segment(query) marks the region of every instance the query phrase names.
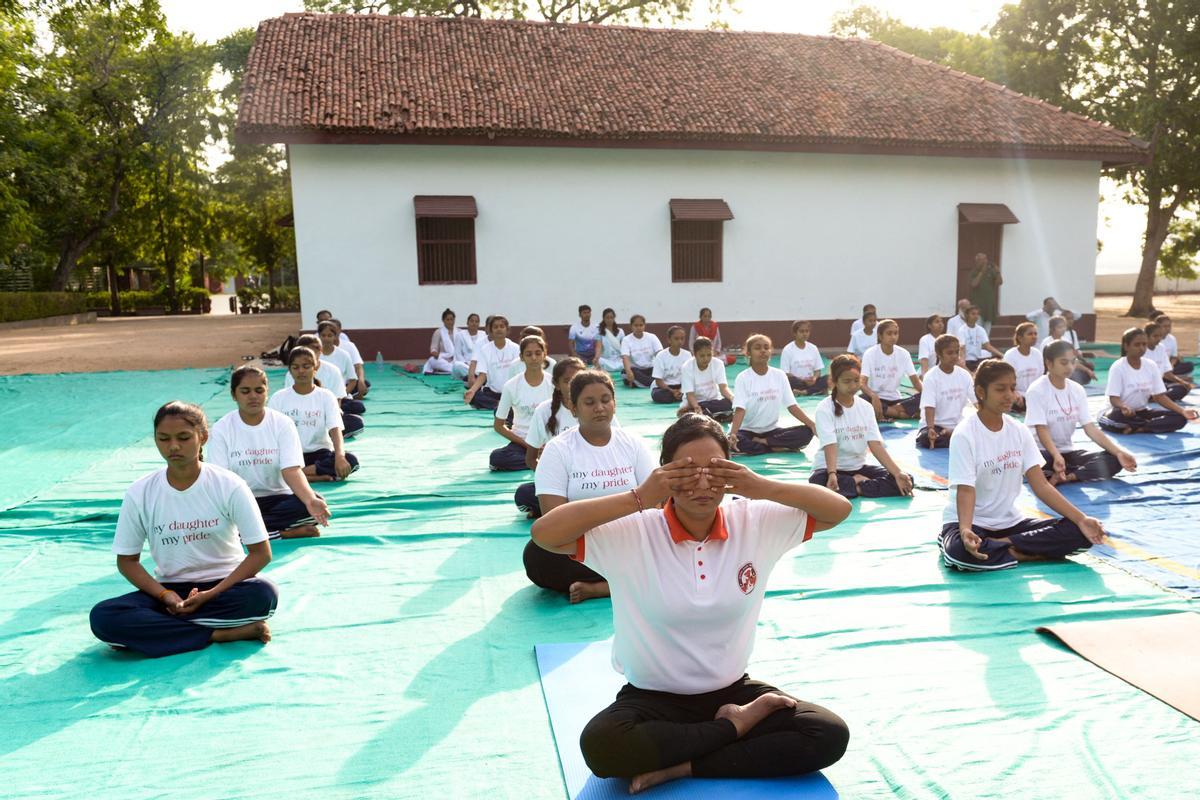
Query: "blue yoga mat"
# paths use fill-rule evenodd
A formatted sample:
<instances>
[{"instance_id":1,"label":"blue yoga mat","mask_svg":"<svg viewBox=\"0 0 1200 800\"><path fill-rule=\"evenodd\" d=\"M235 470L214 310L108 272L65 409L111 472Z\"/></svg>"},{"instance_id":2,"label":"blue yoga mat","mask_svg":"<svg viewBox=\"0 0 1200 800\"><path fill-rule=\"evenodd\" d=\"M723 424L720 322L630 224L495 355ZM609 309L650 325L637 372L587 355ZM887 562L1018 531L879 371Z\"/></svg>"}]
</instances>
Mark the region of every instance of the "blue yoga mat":
<instances>
[{"instance_id":1,"label":"blue yoga mat","mask_svg":"<svg viewBox=\"0 0 1200 800\"><path fill-rule=\"evenodd\" d=\"M614 778L600 779L593 775L585 764L579 746L580 734L589 720L612 702L625 680L611 667L611 641L585 643L537 644L535 650L543 690L570 800L614 800L628 797L628 781ZM839 794L822 774L815 773L804 776L768 779L680 779L653 788L640 795L657 800L693 800L706 797L724 800L765 800L769 798L801 798L805 800L837 800Z\"/></svg>"}]
</instances>

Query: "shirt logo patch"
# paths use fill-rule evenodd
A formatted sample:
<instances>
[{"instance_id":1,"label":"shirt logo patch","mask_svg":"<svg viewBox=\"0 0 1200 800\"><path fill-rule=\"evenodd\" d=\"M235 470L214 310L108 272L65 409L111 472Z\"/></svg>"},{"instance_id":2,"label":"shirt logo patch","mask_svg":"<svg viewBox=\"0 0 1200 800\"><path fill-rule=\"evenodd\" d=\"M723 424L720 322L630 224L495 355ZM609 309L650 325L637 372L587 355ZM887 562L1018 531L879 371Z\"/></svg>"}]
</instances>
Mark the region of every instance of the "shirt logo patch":
<instances>
[{"instance_id":1,"label":"shirt logo patch","mask_svg":"<svg viewBox=\"0 0 1200 800\"><path fill-rule=\"evenodd\" d=\"M751 593L754 589L757 581L757 574L754 566L752 562L748 562L739 568L737 577L740 590L747 595Z\"/></svg>"}]
</instances>

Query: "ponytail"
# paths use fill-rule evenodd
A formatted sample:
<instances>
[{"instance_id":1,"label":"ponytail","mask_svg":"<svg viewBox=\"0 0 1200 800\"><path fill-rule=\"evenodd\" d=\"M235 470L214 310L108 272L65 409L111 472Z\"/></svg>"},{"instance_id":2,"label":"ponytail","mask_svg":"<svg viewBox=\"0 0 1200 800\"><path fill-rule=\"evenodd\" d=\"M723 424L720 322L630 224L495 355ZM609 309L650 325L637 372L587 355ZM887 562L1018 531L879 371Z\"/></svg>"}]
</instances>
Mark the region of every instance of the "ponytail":
<instances>
[{"instance_id":1,"label":"ponytail","mask_svg":"<svg viewBox=\"0 0 1200 800\"><path fill-rule=\"evenodd\" d=\"M552 437L558 434L558 425L557 414L563 403L563 394L558 385L569 369L574 369L578 371L586 369L586 366L582 360L576 357L568 357L556 363L551 376L553 388L549 417L546 421L546 430Z\"/></svg>"}]
</instances>

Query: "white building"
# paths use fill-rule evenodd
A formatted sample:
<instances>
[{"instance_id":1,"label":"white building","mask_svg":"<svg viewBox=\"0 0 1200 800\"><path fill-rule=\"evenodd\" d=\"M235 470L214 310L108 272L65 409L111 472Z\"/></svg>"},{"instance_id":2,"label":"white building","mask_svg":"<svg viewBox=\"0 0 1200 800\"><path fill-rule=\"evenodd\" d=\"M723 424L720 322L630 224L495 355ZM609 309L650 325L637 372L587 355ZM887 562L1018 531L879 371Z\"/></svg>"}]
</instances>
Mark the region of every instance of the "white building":
<instances>
[{"instance_id":1,"label":"white building","mask_svg":"<svg viewBox=\"0 0 1200 800\"><path fill-rule=\"evenodd\" d=\"M757 330L786 341L792 319L811 319L817 344L838 346L866 301L901 322L904 342L919 339L928 313L948 313L967 291L964 269L980 250L1001 265L1000 314L1023 315L1051 293L1067 308L1092 310L1100 169L1144 158L1144 145L1131 136L1000 87L866 41L794 35L550 25L546 23L297 14L262 22L249 63L238 120L242 140L288 143L303 314L334 308L365 352L393 358L422 356L442 310L505 314L514 325L541 324L558 352L579 303L615 308L625 328L631 313L645 314L654 330L694 320L700 306L712 306L728 343ZM1089 313L1079 326L1086 339L1095 318Z\"/></svg>"}]
</instances>

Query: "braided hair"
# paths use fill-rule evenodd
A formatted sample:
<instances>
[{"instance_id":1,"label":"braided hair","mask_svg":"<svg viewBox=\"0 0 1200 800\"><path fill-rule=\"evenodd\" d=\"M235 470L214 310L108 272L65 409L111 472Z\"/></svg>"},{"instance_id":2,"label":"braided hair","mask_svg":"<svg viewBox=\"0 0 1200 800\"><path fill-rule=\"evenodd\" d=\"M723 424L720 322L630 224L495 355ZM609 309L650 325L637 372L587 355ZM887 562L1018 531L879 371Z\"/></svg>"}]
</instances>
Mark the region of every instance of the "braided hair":
<instances>
[{"instance_id":1,"label":"braided hair","mask_svg":"<svg viewBox=\"0 0 1200 800\"><path fill-rule=\"evenodd\" d=\"M564 399L559 384L569 370L581 371L587 368L582 360L576 357L568 357L556 363L551 375L552 383L554 388L552 396L549 416L546 422L546 430L552 437L558 434L558 424L557 415L562 405Z\"/></svg>"}]
</instances>

